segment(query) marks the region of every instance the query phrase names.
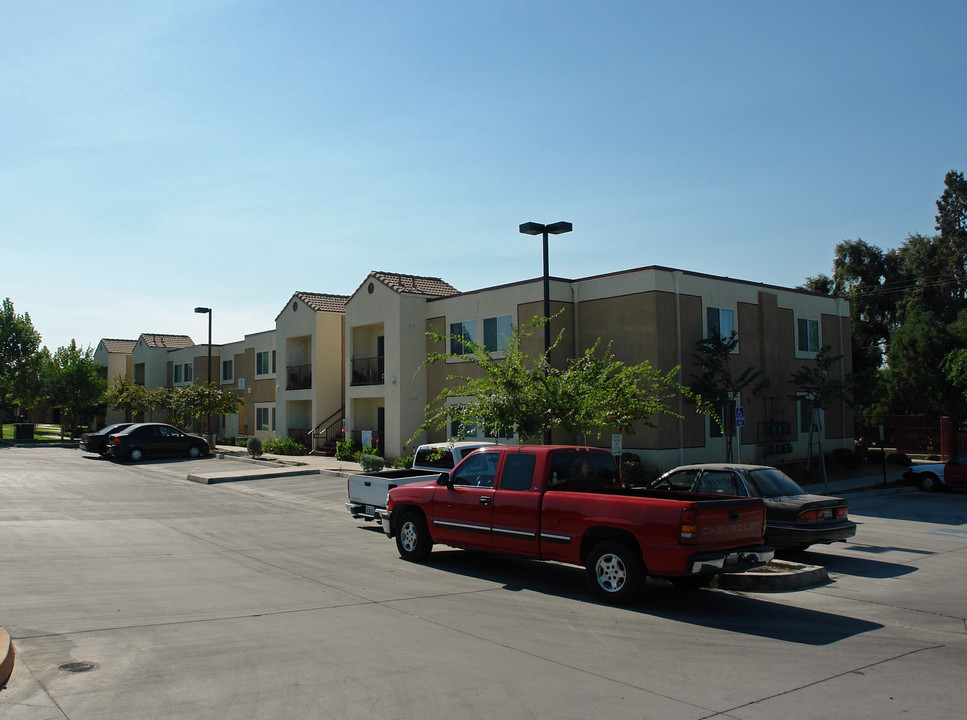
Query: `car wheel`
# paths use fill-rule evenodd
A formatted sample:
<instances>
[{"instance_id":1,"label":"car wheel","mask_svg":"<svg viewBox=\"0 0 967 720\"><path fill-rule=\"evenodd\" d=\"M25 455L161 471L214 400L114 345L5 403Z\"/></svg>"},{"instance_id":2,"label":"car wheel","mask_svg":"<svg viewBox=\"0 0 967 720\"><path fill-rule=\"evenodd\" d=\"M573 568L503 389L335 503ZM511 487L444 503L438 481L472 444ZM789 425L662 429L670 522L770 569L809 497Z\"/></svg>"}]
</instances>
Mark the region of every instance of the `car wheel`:
<instances>
[{"instance_id":1,"label":"car wheel","mask_svg":"<svg viewBox=\"0 0 967 720\"><path fill-rule=\"evenodd\" d=\"M593 591L600 599L613 604L628 604L639 596L644 586L645 574L644 564L638 553L627 544L615 541L603 541L594 546L588 556L586 567L586 575Z\"/></svg>"},{"instance_id":2,"label":"car wheel","mask_svg":"<svg viewBox=\"0 0 967 720\"><path fill-rule=\"evenodd\" d=\"M143 453L142 449L138 448L132 448L129 454L129 459L132 461L140 461L143 457Z\"/></svg>"},{"instance_id":3,"label":"car wheel","mask_svg":"<svg viewBox=\"0 0 967 720\"><path fill-rule=\"evenodd\" d=\"M920 490L927 492L933 492L939 490L940 486L939 477L932 473L927 472L920 474L919 482L918 486Z\"/></svg>"},{"instance_id":4,"label":"car wheel","mask_svg":"<svg viewBox=\"0 0 967 720\"><path fill-rule=\"evenodd\" d=\"M405 512L401 518L396 531L396 543L401 558L411 562L422 562L427 558L432 548L432 542L424 518L415 512Z\"/></svg>"},{"instance_id":5,"label":"car wheel","mask_svg":"<svg viewBox=\"0 0 967 720\"><path fill-rule=\"evenodd\" d=\"M201 456L202 452L201 448L197 445L193 445L189 447L188 453L189 457L193 458L197 458Z\"/></svg>"}]
</instances>

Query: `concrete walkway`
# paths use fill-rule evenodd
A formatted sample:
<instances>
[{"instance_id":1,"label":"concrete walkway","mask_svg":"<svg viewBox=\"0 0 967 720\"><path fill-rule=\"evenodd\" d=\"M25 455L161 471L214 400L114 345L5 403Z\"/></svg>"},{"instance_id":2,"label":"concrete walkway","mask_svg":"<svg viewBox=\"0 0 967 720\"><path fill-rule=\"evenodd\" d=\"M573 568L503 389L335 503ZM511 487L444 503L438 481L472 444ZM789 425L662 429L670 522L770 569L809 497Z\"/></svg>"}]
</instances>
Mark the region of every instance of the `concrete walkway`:
<instances>
[{"instance_id":1,"label":"concrete walkway","mask_svg":"<svg viewBox=\"0 0 967 720\"><path fill-rule=\"evenodd\" d=\"M211 484L260 479L323 474L345 476L363 471L362 467L357 463L324 456L281 456L264 454L258 459L254 459L242 448L231 446L216 446L213 454L215 462L207 465L202 472L190 473L186 479L204 484Z\"/></svg>"}]
</instances>

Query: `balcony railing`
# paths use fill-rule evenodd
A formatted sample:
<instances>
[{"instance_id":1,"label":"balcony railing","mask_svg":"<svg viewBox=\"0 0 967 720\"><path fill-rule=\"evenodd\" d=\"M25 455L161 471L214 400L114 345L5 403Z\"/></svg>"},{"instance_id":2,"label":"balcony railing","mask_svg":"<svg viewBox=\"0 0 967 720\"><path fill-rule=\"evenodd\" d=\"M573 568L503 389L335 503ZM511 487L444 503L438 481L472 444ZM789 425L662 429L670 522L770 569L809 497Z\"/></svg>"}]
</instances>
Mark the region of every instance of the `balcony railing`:
<instances>
[{"instance_id":1,"label":"balcony railing","mask_svg":"<svg viewBox=\"0 0 967 720\"><path fill-rule=\"evenodd\" d=\"M296 365L287 367L287 381L286 390L308 389L312 387L312 365Z\"/></svg>"},{"instance_id":2,"label":"balcony railing","mask_svg":"<svg viewBox=\"0 0 967 720\"><path fill-rule=\"evenodd\" d=\"M384 383L384 356L376 356L378 357L358 358L354 358L352 361L351 385L355 386L374 385L380 385Z\"/></svg>"}]
</instances>

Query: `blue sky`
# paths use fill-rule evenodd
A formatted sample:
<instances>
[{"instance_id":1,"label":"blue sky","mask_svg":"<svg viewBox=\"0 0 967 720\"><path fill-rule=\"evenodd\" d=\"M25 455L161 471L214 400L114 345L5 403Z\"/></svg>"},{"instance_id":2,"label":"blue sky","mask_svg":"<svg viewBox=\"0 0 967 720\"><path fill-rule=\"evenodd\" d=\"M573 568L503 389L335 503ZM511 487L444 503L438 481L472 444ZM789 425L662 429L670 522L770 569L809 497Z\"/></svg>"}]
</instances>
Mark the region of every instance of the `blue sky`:
<instances>
[{"instance_id":1,"label":"blue sky","mask_svg":"<svg viewBox=\"0 0 967 720\"><path fill-rule=\"evenodd\" d=\"M274 318L295 290L352 294L371 269L441 277L463 291L536 277L541 273L540 239L518 234L520 222L572 221L574 232L552 239L550 271L555 276L578 277L655 264L792 287L830 268L835 244L858 237L886 249L898 246L911 233L931 234L946 171L967 169L967 84L964 79L967 2L655 2L294 0L0 0L0 294L28 313L51 350L72 340L95 347L101 337L135 338L142 332L186 333L205 343L208 320L191 312L197 304L214 307L214 342L223 344L274 326Z\"/></svg>"}]
</instances>

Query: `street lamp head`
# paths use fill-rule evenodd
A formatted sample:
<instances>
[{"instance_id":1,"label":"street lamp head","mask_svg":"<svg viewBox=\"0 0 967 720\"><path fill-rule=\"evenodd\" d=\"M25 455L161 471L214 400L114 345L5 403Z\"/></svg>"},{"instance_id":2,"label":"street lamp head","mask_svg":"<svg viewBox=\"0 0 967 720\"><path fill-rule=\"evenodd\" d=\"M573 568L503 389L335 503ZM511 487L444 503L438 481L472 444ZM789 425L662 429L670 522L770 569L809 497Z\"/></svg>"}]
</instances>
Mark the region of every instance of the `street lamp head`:
<instances>
[{"instance_id":1,"label":"street lamp head","mask_svg":"<svg viewBox=\"0 0 967 720\"><path fill-rule=\"evenodd\" d=\"M207 313L211 313L211 308L203 307L195 307L194 310L195 313L203 314Z\"/></svg>"},{"instance_id":2,"label":"street lamp head","mask_svg":"<svg viewBox=\"0 0 967 720\"><path fill-rule=\"evenodd\" d=\"M533 222L522 223L519 227L519 232L523 234L538 235L545 233L556 235L571 232L573 228L572 223L563 221L549 224L549 225Z\"/></svg>"}]
</instances>

